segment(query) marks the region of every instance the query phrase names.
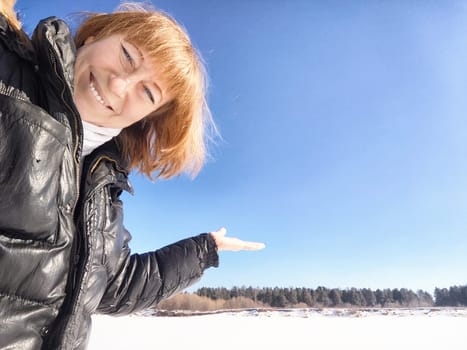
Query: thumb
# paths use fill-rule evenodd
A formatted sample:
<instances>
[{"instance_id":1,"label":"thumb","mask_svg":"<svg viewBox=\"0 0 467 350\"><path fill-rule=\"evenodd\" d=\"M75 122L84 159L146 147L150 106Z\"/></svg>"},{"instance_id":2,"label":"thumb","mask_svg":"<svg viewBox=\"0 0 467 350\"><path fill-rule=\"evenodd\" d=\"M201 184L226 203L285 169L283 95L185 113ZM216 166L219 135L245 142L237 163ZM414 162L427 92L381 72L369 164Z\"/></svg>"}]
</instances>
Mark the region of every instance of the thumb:
<instances>
[{"instance_id":1,"label":"thumb","mask_svg":"<svg viewBox=\"0 0 467 350\"><path fill-rule=\"evenodd\" d=\"M214 232L212 232L213 234L224 237L225 236L227 231L226 228L223 227Z\"/></svg>"}]
</instances>

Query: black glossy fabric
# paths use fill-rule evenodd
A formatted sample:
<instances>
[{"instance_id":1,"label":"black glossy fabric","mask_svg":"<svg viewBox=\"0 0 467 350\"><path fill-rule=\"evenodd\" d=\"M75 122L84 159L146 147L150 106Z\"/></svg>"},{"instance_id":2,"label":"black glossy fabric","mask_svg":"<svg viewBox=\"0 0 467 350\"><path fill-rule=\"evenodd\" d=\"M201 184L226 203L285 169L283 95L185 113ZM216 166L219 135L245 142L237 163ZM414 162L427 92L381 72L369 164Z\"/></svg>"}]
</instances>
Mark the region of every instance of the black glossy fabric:
<instances>
[{"instance_id":1,"label":"black glossy fabric","mask_svg":"<svg viewBox=\"0 0 467 350\"><path fill-rule=\"evenodd\" d=\"M31 42L21 43L4 18L0 14L0 349L85 349L88 340L92 314L96 312L110 314L128 314L153 306L163 299L190 285L199 279L206 268L218 265L218 256L214 241L209 234L202 234L145 254L131 254L128 244L132 235L124 228L122 203L119 198L122 191L131 191L124 162L120 158L117 142L110 141L85 158L84 164L80 164L82 133L81 121L72 100L72 85L75 50L66 23L55 18L46 19L39 24Z\"/></svg>"}]
</instances>

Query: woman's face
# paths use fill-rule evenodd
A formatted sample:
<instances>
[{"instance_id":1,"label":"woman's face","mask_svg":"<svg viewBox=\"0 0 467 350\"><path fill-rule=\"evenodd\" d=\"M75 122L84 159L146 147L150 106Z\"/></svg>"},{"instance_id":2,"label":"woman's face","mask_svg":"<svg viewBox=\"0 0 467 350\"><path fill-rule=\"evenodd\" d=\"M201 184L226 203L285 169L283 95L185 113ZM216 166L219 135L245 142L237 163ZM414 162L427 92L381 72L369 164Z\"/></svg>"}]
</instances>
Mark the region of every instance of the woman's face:
<instances>
[{"instance_id":1,"label":"woman's face","mask_svg":"<svg viewBox=\"0 0 467 350\"><path fill-rule=\"evenodd\" d=\"M91 37L86 40L85 45L78 49L75 65L74 88L74 101L83 120L99 126L113 128L124 128L140 120L167 102L169 98L164 82L157 73L157 69L149 61L147 55L135 46L125 40L123 35L113 35L96 41Z\"/></svg>"}]
</instances>

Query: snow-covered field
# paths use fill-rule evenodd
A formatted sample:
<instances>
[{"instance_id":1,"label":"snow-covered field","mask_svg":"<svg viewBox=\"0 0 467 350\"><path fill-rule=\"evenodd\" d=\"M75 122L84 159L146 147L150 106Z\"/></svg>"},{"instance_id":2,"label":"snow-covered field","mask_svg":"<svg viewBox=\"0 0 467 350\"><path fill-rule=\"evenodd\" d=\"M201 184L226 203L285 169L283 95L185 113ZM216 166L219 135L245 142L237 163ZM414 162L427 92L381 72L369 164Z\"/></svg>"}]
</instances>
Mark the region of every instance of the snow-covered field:
<instances>
[{"instance_id":1,"label":"snow-covered field","mask_svg":"<svg viewBox=\"0 0 467 350\"><path fill-rule=\"evenodd\" d=\"M93 317L93 330L90 342L89 350L113 349L111 350L188 349L210 350L283 348L288 349L369 349L373 350L398 349L422 350L435 349L449 350L454 349L467 349L467 309L427 309L356 310L348 309L304 309L258 312L253 310L196 316L170 317L139 316L111 317L98 315Z\"/></svg>"}]
</instances>

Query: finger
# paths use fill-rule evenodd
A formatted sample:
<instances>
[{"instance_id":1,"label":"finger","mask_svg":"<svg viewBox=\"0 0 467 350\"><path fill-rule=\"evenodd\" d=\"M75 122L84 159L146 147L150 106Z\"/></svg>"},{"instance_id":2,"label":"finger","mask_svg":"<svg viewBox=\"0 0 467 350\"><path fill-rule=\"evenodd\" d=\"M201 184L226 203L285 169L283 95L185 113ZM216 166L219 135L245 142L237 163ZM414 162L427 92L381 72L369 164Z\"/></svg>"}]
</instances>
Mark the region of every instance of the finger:
<instances>
[{"instance_id":1,"label":"finger","mask_svg":"<svg viewBox=\"0 0 467 350\"><path fill-rule=\"evenodd\" d=\"M260 250L265 248L265 244L264 243L256 242L243 242L242 247L241 249L246 250Z\"/></svg>"}]
</instances>

